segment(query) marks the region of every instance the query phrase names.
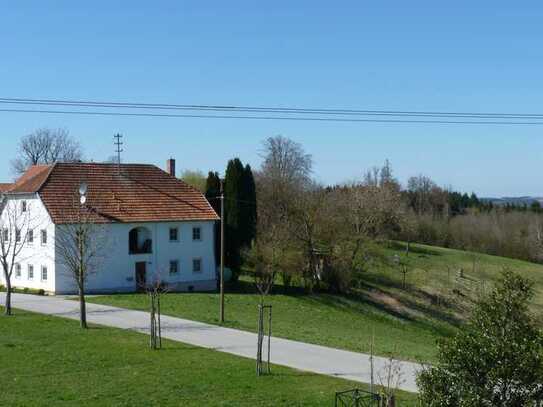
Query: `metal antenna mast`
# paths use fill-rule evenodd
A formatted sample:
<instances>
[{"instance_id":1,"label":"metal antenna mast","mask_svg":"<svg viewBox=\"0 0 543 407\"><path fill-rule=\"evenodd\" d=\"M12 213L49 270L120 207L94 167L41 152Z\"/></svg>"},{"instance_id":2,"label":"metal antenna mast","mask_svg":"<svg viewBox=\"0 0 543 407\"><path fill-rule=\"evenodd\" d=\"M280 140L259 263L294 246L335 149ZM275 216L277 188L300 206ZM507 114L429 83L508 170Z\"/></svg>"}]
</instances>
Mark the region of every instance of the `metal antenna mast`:
<instances>
[{"instance_id":1,"label":"metal antenna mast","mask_svg":"<svg viewBox=\"0 0 543 407\"><path fill-rule=\"evenodd\" d=\"M114 135L115 142L113 143L116 145L117 161L118 171L120 174L121 154L124 150L122 148L123 142L121 141L123 136L119 133L118 133Z\"/></svg>"}]
</instances>

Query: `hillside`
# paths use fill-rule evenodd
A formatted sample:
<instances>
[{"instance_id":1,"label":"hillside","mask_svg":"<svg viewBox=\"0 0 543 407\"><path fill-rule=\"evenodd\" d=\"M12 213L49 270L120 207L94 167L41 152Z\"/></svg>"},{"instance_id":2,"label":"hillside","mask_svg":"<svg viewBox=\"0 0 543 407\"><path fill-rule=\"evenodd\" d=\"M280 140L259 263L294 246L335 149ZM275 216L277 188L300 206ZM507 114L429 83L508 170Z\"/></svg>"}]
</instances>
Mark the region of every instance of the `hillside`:
<instances>
[{"instance_id":1,"label":"hillside","mask_svg":"<svg viewBox=\"0 0 543 407\"><path fill-rule=\"evenodd\" d=\"M419 245L411 245L411 253L406 257L404 244L397 243L392 245L372 247L369 251L367 270L360 275L360 282L351 295L337 295L326 293L307 294L300 289L292 289L286 293L279 284L264 302L273 305L273 332L276 336L362 352L369 352L371 339L375 337L375 353L382 355L391 355L404 359L430 361L435 359L437 339L453 334L467 315L475 299L490 289L505 267L534 280L537 294L532 309L540 316L543 309L543 266L521 261L455 250ZM218 324L218 294L201 293L183 294L171 293L164 295L162 313ZM256 330L258 297L250 277L243 277L228 293L226 299L227 326L252 331ZM143 294L93 296L90 301L130 308L143 309L148 308L148 298ZM403 277L396 259L407 266L405 288L403 284Z\"/></svg>"}]
</instances>

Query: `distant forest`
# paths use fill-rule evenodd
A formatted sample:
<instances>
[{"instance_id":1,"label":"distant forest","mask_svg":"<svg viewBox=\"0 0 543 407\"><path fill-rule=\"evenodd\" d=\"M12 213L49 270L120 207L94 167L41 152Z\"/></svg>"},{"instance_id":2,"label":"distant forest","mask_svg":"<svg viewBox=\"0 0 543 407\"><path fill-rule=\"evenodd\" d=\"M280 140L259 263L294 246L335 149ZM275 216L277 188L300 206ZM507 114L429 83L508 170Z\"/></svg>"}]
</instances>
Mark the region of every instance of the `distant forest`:
<instances>
[{"instance_id":1,"label":"distant forest","mask_svg":"<svg viewBox=\"0 0 543 407\"><path fill-rule=\"evenodd\" d=\"M491 200L481 199L474 193L469 194L438 187L428 176L417 176L409 179L406 189L402 190L403 197L414 217L414 228L410 231L404 230L398 234L400 238L428 244L479 252L537 262L543 262L543 209L539 201L517 203L507 202L503 204L494 204Z\"/></svg>"}]
</instances>

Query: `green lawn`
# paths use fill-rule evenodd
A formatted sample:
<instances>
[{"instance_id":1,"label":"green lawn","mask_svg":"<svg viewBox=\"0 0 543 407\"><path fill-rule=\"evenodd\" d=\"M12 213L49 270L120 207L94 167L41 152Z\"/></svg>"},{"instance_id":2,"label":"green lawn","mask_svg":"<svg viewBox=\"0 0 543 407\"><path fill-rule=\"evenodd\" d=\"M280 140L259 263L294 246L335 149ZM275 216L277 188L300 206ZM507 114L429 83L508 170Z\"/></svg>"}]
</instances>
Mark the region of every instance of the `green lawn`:
<instances>
[{"instance_id":1,"label":"green lawn","mask_svg":"<svg viewBox=\"0 0 543 407\"><path fill-rule=\"evenodd\" d=\"M307 373L276 366L272 367L272 375L256 378L254 361L210 350L164 340L164 348L159 351L148 350L148 336L128 331L94 326L86 331L80 329L77 322L15 310L13 317L0 317L0 376L2 380L0 395L0 406L152 406L332 406L335 392L363 385L329 377ZM416 395L401 393L399 406L416 405Z\"/></svg>"},{"instance_id":2,"label":"green lawn","mask_svg":"<svg viewBox=\"0 0 543 407\"><path fill-rule=\"evenodd\" d=\"M474 299L480 295L480 290L489 290L503 268L507 267L536 280L537 295L533 310L543 311L543 266L526 262L441 248L413 244L412 251L406 260L409 264L406 289L403 285L403 278L392 260L395 255L404 256L403 244L372 248L372 259L362 277L362 283L348 296L319 293L310 295L296 289L284 294L281 286L276 287L273 294L266 297L266 303L273 305L273 332L275 336L368 353L372 336L375 337L375 353L411 360L435 361L437 339L454 333L464 317L468 314ZM163 314L218 324L218 295L214 293L171 294L165 294L163 301ZM226 326L255 332L257 323L257 306L259 299L250 280L245 278L228 293L226 299ZM89 301L136 309L148 309L148 299L143 293L92 297ZM460 267L469 285L456 286L456 276Z\"/></svg>"}]
</instances>

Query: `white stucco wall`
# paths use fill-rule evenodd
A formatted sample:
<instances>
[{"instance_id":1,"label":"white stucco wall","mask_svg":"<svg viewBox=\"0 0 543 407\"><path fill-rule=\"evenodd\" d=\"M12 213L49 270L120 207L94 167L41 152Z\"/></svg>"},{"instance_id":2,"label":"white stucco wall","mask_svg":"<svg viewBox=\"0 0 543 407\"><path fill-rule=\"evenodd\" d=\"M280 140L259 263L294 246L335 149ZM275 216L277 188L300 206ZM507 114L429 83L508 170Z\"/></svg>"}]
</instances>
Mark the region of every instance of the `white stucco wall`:
<instances>
[{"instance_id":1,"label":"white stucco wall","mask_svg":"<svg viewBox=\"0 0 543 407\"><path fill-rule=\"evenodd\" d=\"M201 222L164 222L123 224L119 223L104 225L104 232L99 234L105 236L104 241L103 258L96 272L89 276L87 283L87 292L109 292L134 291L136 287L135 267L137 262L146 262L146 278L149 282L156 272L160 273L160 280L179 289L210 290L216 287L216 269L214 251L214 222L208 221ZM145 227L150 231L152 240L152 254L129 254L129 231L137 227ZM76 287L72 278L61 261L57 252L55 290L58 293L76 292ZM178 227L178 241L173 242L169 240L169 227ZM195 242L192 238L192 227L201 227L201 240ZM193 272L193 262L194 258L200 258L202 262L202 272ZM169 273L170 264L171 260L178 260L179 268L177 273L173 275Z\"/></svg>"},{"instance_id":2,"label":"white stucco wall","mask_svg":"<svg viewBox=\"0 0 543 407\"><path fill-rule=\"evenodd\" d=\"M55 289L55 252L54 248L55 236L54 238L55 227L45 207L37 194L26 194L24 195L10 196L6 197L6 206L0 216L0 232L5 227L13 229L14 228L9 226L8 215L12 211L16 210L18 222L21 227L21 235L23 240L28 228L33 229L34 239L33 243L26 242L23 247L19 255L16 257L15 262L21 264L21 277L16 277L14 269L11 280L13 287L22 288L26 287L36 289L42 289L52 293ZM47 230L47 243L44 245L41 244L41 230ZM41 280L41 269L43 266L47 267L47 281ZM29 279L28 272L28 265L34 265L34 275L33 279ZM27 214L21 214L21 204L25 200L27 204ZM0 278L1 284L5 285L2 271ZM12 229L12 239L16 238Z\"/></svg>"},{"instance_id":3,"label":"white stucco wall","mask_svg":"<svg viewBox=\"0 0 543 407\"><path fill-rule=\"evenodd\" d=\"M160 272L160 280L171 285L175 289L213 290L216 286L216 268L214 252L214 222L210 221L194 222L159 222L153 223L109 224L103 226L104 246L103 255L96 273L90 276L87 283L87 292L107 292L134 291L136 287L135 266L137 262L146 262L146 277L149 282L156 272ZM76 293L76 285L61 259L55 235L56 228L61 226L54 225L38 194L8 196L6 203L11 208L15 207L20 210L21 202L26 200L30 227L34 230L34 242L25 244L16 260L21 266L21 277L16 277L14 272L12 276L12 287L41 289L51 293ZM152 254L129 254L129 231L136 227L145 227L150 231L152 240ZM169 240L169 227L178 227L178 241L173 242ZM192 227L201 227L201 240L195 242L192 238ZM196 257L202 260L202 272L193 272L193 261ZM176 274L170 274L169 269L171 260L178 260L179 268ZM7 209L0 216L0 232L3 224L7 224ZM41 230L47 230L47 244L41 245ZM28 279L28 264L34 265L34 279ZM41 279L41 266L47 266L47 281ZM1 272L0 284L6 285ZM27 232L23 227L22 234Z\"/></svg>"}]
</instances>

